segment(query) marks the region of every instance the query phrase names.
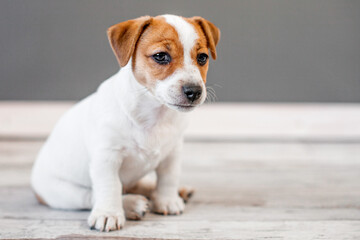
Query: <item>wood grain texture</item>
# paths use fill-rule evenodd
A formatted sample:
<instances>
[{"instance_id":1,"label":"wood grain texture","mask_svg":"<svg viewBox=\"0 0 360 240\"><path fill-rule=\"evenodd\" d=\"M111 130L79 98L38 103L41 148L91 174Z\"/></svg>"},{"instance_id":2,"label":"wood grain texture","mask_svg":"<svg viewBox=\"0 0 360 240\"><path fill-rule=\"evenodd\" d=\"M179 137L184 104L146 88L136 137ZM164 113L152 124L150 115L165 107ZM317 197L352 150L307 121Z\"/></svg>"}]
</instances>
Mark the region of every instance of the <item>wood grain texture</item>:
<instances>
[{"instance_id":1,"label":"wood grain texture","mask_svg":"<svg viewBox=\"0 0 360 240\"><path fill-rule=\"evenodd\" d=\"M306 144L290 143L286 144L254 143L186 143L183 154L184 164L182 183L194 186L197 190L182 216L177 217L148 214L143 221L138 222L128 221L126 227L123 231L111 233L99 233L89 230L85 221L89 213L88 211L62 211L54 210L38 204L29 186L30 166L42 142L12 142L1 142L0 155L0 238L39 238L82 239L104 237L130 237L136 239L318 239L356 239L360 237L360 144Z\"/></svg>"}]
</instances>

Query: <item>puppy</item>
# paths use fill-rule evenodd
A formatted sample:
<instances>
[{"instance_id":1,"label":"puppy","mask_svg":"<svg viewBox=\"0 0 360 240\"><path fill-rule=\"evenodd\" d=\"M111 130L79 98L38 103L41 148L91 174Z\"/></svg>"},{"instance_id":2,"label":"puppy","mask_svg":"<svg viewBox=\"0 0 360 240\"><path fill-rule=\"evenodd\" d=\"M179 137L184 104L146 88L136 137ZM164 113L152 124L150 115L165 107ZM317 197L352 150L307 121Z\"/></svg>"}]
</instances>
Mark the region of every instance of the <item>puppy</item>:
<instances>
[{"instance_id":1,"label":"puppy","mask_svg":"<svg viewBox=\"0 0 360 240\"><path fill-rule=\"evenodd\" d=\"M102 83L96 92L75 105L60 119L39 153L32 172L32 186L39 200L50 207L61 209L92 209L88 222L90 227L102 231L109 231L123 228L126 219L140 219L146 211L147 199L139 193L149 197L152 203L152 211L164 214L181 214L184 209L184 202L178 192L180 169L179 153L183 142L183 135L187 120L187 112L202 104L206 98L206 78L209 61L209 49L213 59L216 59L216 46L220 37L220 31L214 24L200 17L187 18L171 15L164 15L155 17L146 16L116 24L108 29L108 36L110 44L121 67L120 71ZM142 186L139 180L152 171L156 172L157 180L155 187Z\"/></svg>"}]
</instances>

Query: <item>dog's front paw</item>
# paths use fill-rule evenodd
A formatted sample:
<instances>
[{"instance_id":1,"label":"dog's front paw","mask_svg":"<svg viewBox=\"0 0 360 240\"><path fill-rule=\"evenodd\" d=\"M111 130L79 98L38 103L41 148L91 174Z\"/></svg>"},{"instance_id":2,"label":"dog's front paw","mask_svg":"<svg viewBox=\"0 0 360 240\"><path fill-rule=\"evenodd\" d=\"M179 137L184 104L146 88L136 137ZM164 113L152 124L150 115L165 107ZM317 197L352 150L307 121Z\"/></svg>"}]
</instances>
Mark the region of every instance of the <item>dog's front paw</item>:
<instances>
[{"instance_id":1,"label":"dog's front paw","mask_svg":"<svg viewBox=\"0 0 360 240\"><path fill-rule=\"evenodd\" d=\"M177 195L175 196L169 196L153 195L152 200L151 207L153 212L156 213L167 215L177 215L181 214L184 210L185 206L183 199Z\"/></svg>"},{"instance_id":2,"label":"dog's front paw","mask_svg":"<svg viewBox=\"0 0 360 240\"><path fill-rule=\"evenodd\" d=\"M97 209L93 209L91 212L90 216L88 218L88 223L91 229L95 229L101 231L105 231L110 232L108 231L118 230L124 227L125 221L124 211L122 209L117 211L108 211Z\"/></svg>"}]
</instances>

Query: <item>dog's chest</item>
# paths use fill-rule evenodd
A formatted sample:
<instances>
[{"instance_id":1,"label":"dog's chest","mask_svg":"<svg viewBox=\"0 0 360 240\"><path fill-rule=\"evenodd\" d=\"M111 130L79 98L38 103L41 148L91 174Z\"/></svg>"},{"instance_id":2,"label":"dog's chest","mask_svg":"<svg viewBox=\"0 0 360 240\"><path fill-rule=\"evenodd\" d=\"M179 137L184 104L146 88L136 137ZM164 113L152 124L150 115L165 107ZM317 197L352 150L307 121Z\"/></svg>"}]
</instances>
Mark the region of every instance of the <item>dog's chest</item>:
<instances>
[{"instance_id":1,"label":"dog's chest","mask_svg":"<svg viewBox=\"0 0 360 240\"><path fill-rule=\"evenodd\" d=\"M164 160L175 147L179 144L184 127L182 123L178 121L170 123L161 123L150 129L132 129L132 134L125 150L126 152L126 157L124 158L120 172L120 177L124 186L130 186L142 177L156 168L162 160Z\"/></svg>"}]
</instances>

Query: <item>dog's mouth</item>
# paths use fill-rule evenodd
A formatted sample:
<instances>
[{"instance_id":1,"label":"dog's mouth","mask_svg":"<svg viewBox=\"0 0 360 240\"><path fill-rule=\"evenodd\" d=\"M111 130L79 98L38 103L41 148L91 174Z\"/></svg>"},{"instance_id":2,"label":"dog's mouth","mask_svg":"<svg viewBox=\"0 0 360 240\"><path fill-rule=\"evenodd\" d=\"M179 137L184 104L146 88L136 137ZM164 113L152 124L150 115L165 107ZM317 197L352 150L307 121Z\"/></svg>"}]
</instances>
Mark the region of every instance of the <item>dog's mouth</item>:
<instances>
[{"instance_id":1,"label":"dog's mouth","mask_svg":"<svg viewBox=\"0 0 360 240\"><path fill-rule=\"evenodd\" d=\"M178 110L183 111L189 111L195 108L198 105L186 104L175 104L167 103L167 105Z\"/></svg>"}]
</instances>

